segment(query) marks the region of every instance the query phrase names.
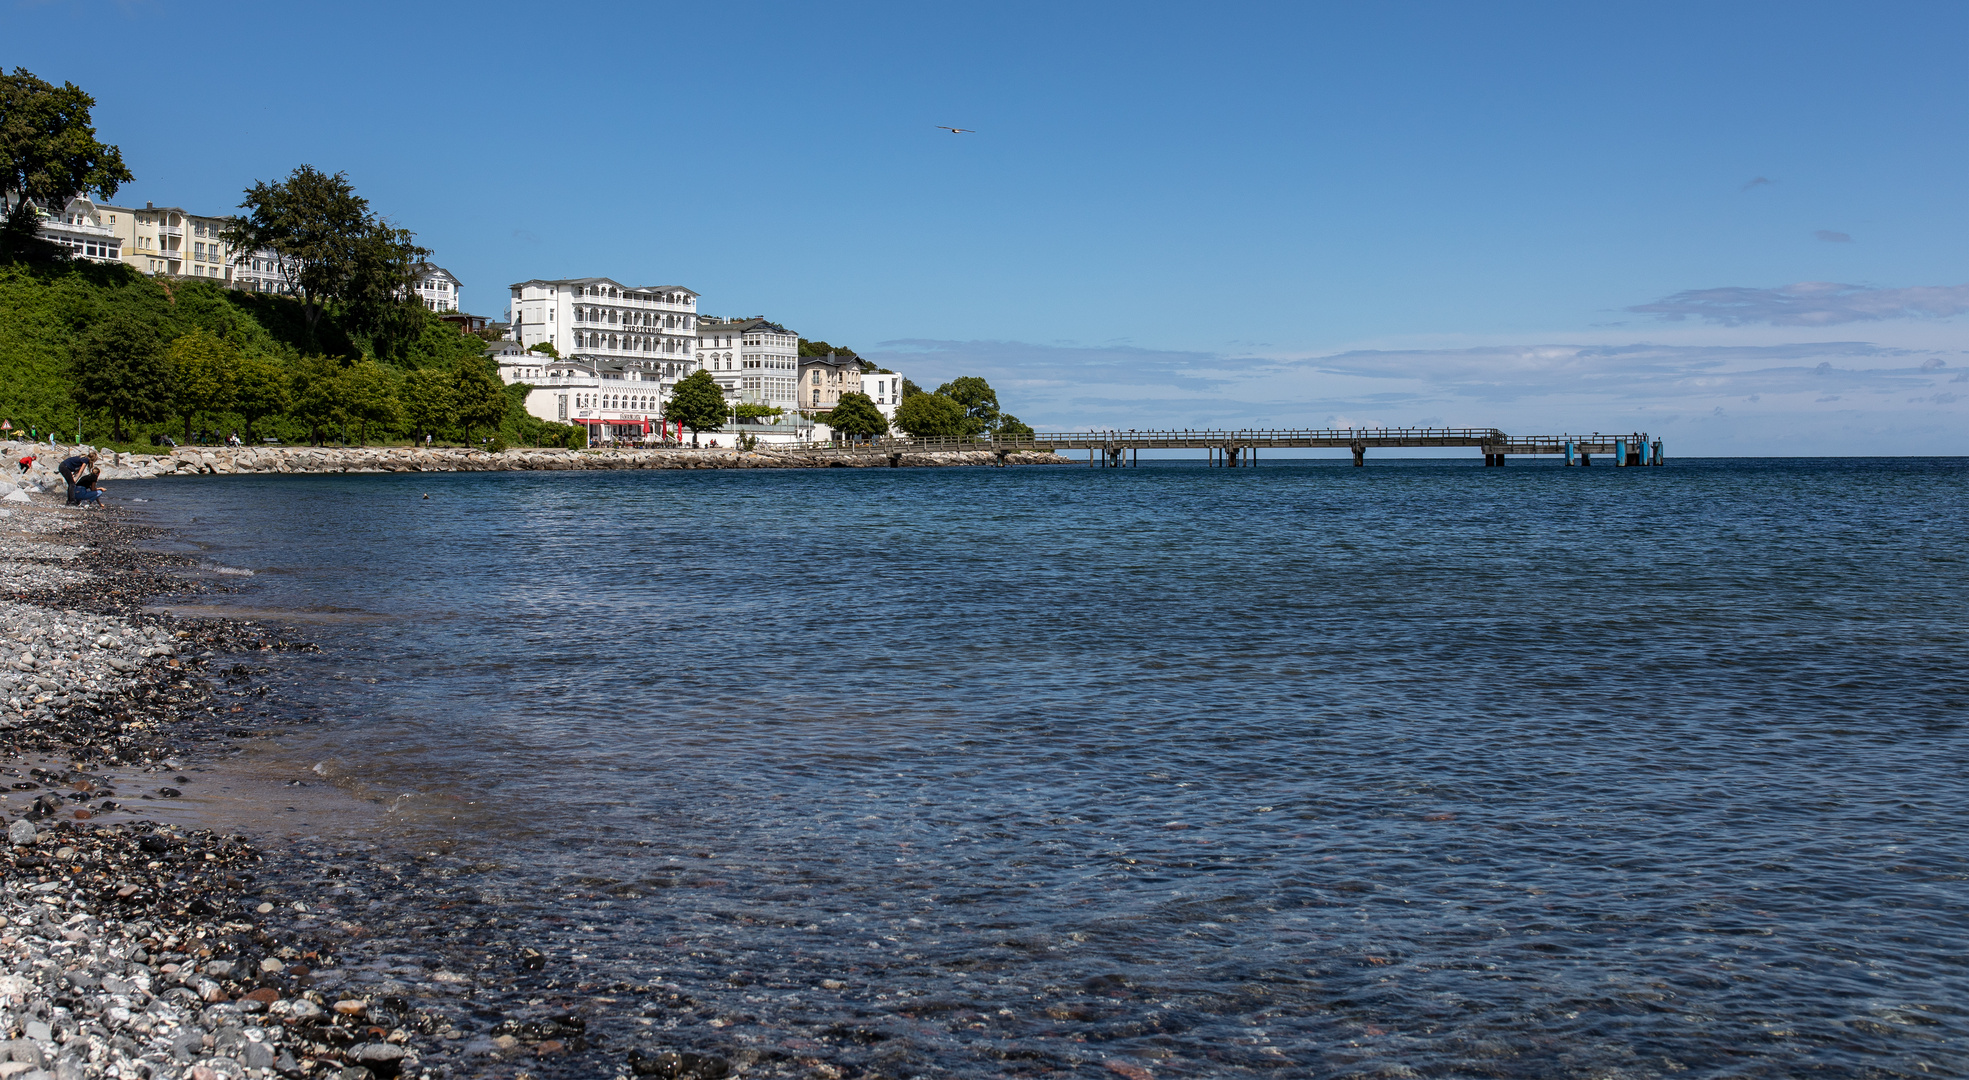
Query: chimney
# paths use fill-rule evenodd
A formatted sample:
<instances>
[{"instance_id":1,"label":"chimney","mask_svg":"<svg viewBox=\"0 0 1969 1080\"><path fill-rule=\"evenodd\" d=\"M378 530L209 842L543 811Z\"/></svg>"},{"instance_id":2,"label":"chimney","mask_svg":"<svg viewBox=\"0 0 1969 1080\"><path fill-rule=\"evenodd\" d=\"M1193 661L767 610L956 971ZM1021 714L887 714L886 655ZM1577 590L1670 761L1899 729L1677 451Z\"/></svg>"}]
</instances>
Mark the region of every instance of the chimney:
<instances>
[{"instance_id":1,"label":"chimney","mask_svg":"<svg viewBox=\"0 0 1969 1080\"><path fill-rule=\"evenodd\" d=\"M154 203L150 201L146 201L146 210L154 210Z\"/></svg>"}]
</instances>

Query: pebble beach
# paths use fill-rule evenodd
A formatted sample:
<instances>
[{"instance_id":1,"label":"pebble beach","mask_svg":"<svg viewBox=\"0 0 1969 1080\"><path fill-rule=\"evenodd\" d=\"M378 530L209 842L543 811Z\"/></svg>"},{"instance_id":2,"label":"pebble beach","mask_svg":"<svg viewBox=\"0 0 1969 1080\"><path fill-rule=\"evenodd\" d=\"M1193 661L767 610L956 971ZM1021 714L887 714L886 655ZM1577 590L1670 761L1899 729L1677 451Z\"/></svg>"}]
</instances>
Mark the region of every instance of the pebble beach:
<instances>
[{"instance_id":1,"label":"pebble beach","mask_svg":"<svg viewBox=\"0 0 1969 1080\"><path fill-rule=\"evenodd\" d=\"M145 608L159 594L198 588L184 575L191 558L144 549L151 532L119 512L65 508L58 487L43 493L31 481L0 507L0 859L0 1080L310 1077L595 1076L721 1077L743 1072L748 1061L701 1048L610 1048L589 1033L577 1007L585 993L650 994L653 1009L681 1004L659 987L582 985L521 944L486 940L468 868L438 857L391 855L364 844L292 844L275 852L244 836L156 821L153 815L200 781L194 761L226 736L240 737L241 712L260 695L253 658L313 646L264 626L228 620L178 618Z\"/></svg>"}]
</instances>

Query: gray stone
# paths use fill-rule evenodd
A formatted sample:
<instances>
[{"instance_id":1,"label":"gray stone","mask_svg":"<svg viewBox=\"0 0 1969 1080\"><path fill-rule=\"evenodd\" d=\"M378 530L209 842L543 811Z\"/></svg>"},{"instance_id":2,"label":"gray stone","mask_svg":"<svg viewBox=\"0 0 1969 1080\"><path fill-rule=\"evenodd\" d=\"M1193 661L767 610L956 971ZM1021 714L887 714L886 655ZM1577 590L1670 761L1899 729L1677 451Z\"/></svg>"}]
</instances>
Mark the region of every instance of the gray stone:
<instances>
[{"instance_id":1,"label":"gray stone","mask_svg":"<svg viewBox=\"0 0 1969 1080\"><path fill-rule=\"evenodd\" d=\"M26 1038L38 1042L50 1042L54 1039L51 1025L47 1021L29 1020L24 1023L23 1028Z\"/></svg>"},{"instance_id":2,"label":"gray stone","mask_svg":"<svg viewBox=\"0 0 1969 1080\"><path fill-rule=\"evenodd\" d=\"M32 823L24 819L18 819L9 826L8 835L9 841L16 845L30 845L36 842L38 835L38 831Z\"/></svg>"},{"instance_id":3,"label":"gray stone","mask_svg":"<svg viewBox=\"0 0 1969 1080\"><path fill-rule=\"evenodd\" d=\"M250 1042L243 1047L239 1055L242 1064L251 1069L269 1069L275 1066L275 1056L271 1047L262 1042Z\"/></svg>"}]
</instances>

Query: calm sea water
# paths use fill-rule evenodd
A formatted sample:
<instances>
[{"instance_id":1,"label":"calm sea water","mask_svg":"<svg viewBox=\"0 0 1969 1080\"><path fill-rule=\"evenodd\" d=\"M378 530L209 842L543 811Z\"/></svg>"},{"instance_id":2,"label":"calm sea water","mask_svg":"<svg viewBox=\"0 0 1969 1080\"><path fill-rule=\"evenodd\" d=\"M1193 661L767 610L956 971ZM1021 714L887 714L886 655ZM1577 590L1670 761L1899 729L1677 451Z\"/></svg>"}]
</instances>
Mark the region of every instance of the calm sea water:
<instances>
[{"instance_id":1,"label":"calm sea water","mask_svg":"<svg viewBox=\"0 0 1969 1080\"><path fill-rule=\"evenodd\" d=\"M321 655L280 659L286 707L319 718L260 749L263 768L322 771L392 807L370 839L467 860L501 913L481 932L535 947L593 979L668 985L698 1004L645 1025L628 999L588 1006L632 1041L748 1045L841 1060L888 1075L1322 1075L1643 1076L1945 1075L1969 1073L1969 735L1969 464L1959 460L1678 461L1663 469L1480 468L1473 462L1267 463L1252 471L1188 466L201 479L122 485L220 565L256 571L233 603L308 614Z\"/></svg>"}]
</instances>

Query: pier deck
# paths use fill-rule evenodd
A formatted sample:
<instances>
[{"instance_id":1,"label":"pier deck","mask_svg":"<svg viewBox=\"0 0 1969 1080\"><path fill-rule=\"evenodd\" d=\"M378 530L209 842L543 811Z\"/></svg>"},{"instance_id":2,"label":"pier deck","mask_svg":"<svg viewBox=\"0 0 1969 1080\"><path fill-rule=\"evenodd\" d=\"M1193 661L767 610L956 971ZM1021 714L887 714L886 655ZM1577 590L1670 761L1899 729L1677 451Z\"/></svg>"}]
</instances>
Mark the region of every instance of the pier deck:
<instances>
[{"instance_id":1,"label":"pier deck","mask_svg":"<svg viewBox=\"0 0 1969 1080\"><path fill-rule=\"evenodd\" d=\"M1511 456L1564 456L1568 464L1591 465L1594 454L1612 459L1611 464L1622 466L1662 465L1661 442L1644 433L1535 436L1514 436L1494 428L1347 428L1339 429L1206 429L1120 430L1036 433L1025 437L986 439L888 439L839 446L843 450L895 455L910 451L986 450L1001 454L1023 451L1066 453L1086 450L1091 464L1117 467L1135 463L1141 450L1206 450L1212 463L1232 467L1255 464L1260 449L1350 449L1356 465L1363 464L1367 450L1379 448L1479 448L1487 465L1501 466Z\"/></svg>"}]
</instances>

